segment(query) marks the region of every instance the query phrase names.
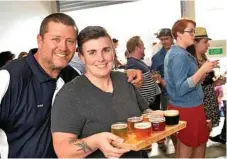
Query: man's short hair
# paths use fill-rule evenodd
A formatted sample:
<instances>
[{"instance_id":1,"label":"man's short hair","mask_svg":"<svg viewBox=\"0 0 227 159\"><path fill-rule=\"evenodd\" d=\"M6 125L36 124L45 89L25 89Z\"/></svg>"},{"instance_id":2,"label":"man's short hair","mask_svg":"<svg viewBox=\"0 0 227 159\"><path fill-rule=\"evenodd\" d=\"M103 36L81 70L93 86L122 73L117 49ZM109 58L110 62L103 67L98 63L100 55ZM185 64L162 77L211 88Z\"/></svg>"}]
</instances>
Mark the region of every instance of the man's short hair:
<instances>
[{"instance_id":1,"label":"man's short hair","mask_svg":"<svg viewBox=\"0 0 227 159\"><path fill-rule=\"evenodd\" d=\"M129 54L135 50L138 45L139 47L139 43L141 39L140 40L140 36L135 36L131 38L127 41L126 48L127 46L127 52L128 50Z\"/></svg>"},{"instance_id":2,"label":"man's short hair","mask_svg":"<svg viewBox=\"0 0 227 159\"><path fill-rule=\"evenodd\" d=\"M44 19L41 24L39 33L42 38L46 32L47 34L48 30L48 25L50 22L61 23L68 26L72 26L75 27L76 31L76 34L78 34L78 29L75 22L70 16L63 13L54 13L49 15L45 18Z\"/></svg>"},{"instance_id":3,"label":"man's short hair","mask_svg":"<svg viewBox=\"0 0 227 159\"><path fill-rule=\"evenodd\" d=\"M106 30L106 29L100 26L89 26L85 28L81 31L80 32L78 36L78 43L79 53L83 54L82 51L82 47L84 43L92 39L97 39L101 37L108 37L111 41L111 38L107 31Z\"/></svg>"}]
</instances>

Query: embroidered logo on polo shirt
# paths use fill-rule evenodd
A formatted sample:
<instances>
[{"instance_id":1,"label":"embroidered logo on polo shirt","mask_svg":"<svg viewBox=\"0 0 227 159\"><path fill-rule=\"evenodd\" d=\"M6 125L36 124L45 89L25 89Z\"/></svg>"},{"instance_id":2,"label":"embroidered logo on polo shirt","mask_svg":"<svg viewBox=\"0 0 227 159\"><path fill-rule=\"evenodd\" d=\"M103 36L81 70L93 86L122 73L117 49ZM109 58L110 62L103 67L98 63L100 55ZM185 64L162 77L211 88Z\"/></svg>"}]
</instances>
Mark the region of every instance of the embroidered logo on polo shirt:
<instances>
[{"instance_id":1,"label":"embroidered logo on polo shirt","mask_svg":"<svg viewBox=\"0 0 227 159\"><path fill-rule=\"evenodd\" d=\"M43 104L39 104L39 105L36 106L38 107L43 107Z\"/></svg>"}]
</instances>

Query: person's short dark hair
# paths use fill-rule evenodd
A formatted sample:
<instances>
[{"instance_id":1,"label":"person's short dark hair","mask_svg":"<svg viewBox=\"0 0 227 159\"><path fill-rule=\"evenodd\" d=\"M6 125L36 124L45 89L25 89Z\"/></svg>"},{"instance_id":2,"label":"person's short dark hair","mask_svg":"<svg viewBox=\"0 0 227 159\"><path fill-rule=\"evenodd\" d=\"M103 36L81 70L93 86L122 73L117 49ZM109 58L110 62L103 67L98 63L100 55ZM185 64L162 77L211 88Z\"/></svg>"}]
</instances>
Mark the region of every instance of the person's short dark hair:
<instances>
[{"instance_id":1,"label":"person's short dark hair","mask_svg":"<svg viewBox=\"0 0 227 159\"><path fill-rule=\"evenodd\" d=\"M82 54L83 54L82 49L83 44L88 41L92 39L97 39L101 37L108 37L111 41L111 38L109 34L107 33L106 29L100 26L89 26L85 28L81 31L80 32L78 36L78 43L79 53Z\"/></svg>"},{"instance_id":2,"label":"person's short dark hair","mask_svg":"<svg viewBox=\"0 0 227 159\"><path fill-rule=\"evenodd\" d=\"M167 28L163 28L161 29L156 33L156 37L159 38L162 36L171 36L172 37L171 29Z\"/></svg>"},{"instance_id":3,"label":"person's short dark hair","mask_svg":"<svg viewBox=\"0 0 227 159\"><path fill-rule=\"evenodd\" d=\"M15 56L15 54L14 54L10 51L3 51L5 52L1 52L0 55L0 68L3 66L9 61L13 60Z\"/></svg>"},{"instance_id":4,"label":"person's short dark hair","mask_svg":"<svg viewBox=\"0 0 227 159\"><path fill-rule=\"evenodd\" d=\"M19 58L20 58L24 57L28 55L28 53L23 51L23 52L20 53L18 57Z\"/></svg>"},{"instance_id":5,"label":"person's short dark hair","mask_svg":"<svg viewBox=\"0 0 227 159\"><path fill-rule=\"evenodd\" d=\"M112 39L113 43L118 43L119 40L115 38Z\"/></svg>"},{"instance_id":6,"label":"person's short dark hair","mask_svg":"<svg viewBox=\"0 0 227 159\"><path fill-rule=\"evenodd\" d=\"M61 23L68 26L72 26L75 27L76 33L77 35L78 33L78 29L75 22L70 16L63 13L54 13L49 15L45 18L44 19L41 24L39 33L42 38L46 32L47 34L48 30L48 25L50 22Z\"/></svg>"},{"instance_id":7,"label":"person's short dark hair","mask_svg":"<svg viewBox=\"0 0 227 159\"><path fill-rule=\"evenodd\" d=\"M140 40L140 36L133 36L135 37L130 38L127 42L126 46L127 50L129 53L129 54L133 52L135 50L138 45L139 47L139 43L141 39Z\"/></svg>"}]
</instances>

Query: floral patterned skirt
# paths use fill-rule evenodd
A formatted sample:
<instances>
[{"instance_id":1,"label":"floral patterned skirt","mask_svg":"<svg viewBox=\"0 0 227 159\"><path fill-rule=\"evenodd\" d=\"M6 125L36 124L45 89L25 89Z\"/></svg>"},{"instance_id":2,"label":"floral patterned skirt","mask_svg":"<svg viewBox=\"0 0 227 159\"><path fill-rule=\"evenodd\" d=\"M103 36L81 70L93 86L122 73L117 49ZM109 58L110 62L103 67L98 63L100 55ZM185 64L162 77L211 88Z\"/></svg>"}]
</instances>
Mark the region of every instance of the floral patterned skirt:
<instances>
[{"instance_id":1,"label":"floral patterned skirt","mask_svg":"<svg viewBox=\"0 0 227 159\"><path fill-rule=\"evenodd\" d=\"M220 118L218 102L216 96L215 90L213 85L211 84L203 86L204 98L204 108L206 116L207 119L211 120L213 127L215 127L219 125L219 122Z\"/></svg>"}]
</instances>

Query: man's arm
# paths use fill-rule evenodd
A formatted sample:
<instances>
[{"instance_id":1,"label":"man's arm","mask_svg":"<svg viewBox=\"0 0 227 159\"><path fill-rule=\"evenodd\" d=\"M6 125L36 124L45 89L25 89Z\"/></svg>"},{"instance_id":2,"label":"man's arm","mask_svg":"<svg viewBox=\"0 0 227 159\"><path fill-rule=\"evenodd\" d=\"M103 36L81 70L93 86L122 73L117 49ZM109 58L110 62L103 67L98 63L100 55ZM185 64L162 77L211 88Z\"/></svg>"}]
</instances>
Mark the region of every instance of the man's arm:
<instances>
[{"instance_id":1,"label":"man's arm","mask_svg":"<svg viewBox=\"0 0 227 159\"><path fill-rule=\"evenodd\" d=\"M141 71L137 69L127 69L129 70L125 70L126 75L128 79L128 82L132 83L135 87L140 88L143 84L144 80L143 75Z\"/></svg>"},{"instance_id":2,"label":"man's arm","mask_svg":"<svg viewBox=\"0 0 227 159\"><path fill-rule=\"evenodd\" d=\"M96 134L82 139L78 139L77 135L69 133L59 132L55 132L53 133L52 134L53 138L53 142L54 148L56 153L59 158L84 158L98 149L99 149L104 153L105 157L114 157L118 158L128 151L130 151L126 149L116 148L111 145L111 142L115 141L121 143L123 142L123 139L110 133L106 132Z\"/></svg>"}]
</instances>

